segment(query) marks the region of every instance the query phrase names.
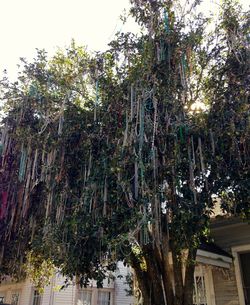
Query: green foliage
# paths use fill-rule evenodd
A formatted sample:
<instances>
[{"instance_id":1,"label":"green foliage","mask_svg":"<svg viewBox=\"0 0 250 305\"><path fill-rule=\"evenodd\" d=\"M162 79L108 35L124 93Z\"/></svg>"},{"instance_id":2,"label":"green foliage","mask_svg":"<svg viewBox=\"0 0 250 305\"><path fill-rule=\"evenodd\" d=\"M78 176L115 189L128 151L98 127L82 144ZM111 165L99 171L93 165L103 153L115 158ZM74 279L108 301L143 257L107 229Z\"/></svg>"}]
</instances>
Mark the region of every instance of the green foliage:
<instances>
[{"instance_id":1,"label":"green foliage","mask_svg":"<svg viewBox=\"0 0 250 305\"><path fill-rule=\"evenodd\" d=\"M213 207L212 195L216 194L222 198L223 208L229 212L249 216L249 79L247 21L237 7L227 1L224 5L219 25L209 37L205 32L209 20L188 10L184 16L179 14L179 5L163 1L136 1L132 4L131 13L146 30L138 37L128 33L121 33L110 44L110 49L103 53L91 54L74 43L65 51L60 50L52 59L48 60L44 51L40 51L32 64L24 61L24 69L15 85L3 79L2 86L4 94L6 115L3 121L0 184L2 193L1 206L0 242L2 246L2 262L0 271L15 276L20 275L19 269L11 267L24 264L28 260L24 253L36 253L38 257L27 257L32 263L26 272L35 274L38 287L45 283L40 280L43 271L37 267L39 262L56 266L71 279L76 275L81 285L87 285L89 279L96 279L100 287L109 270L114 270L117 260L124 260L136 269L141 289L154 282L152 274L160 275L159 279L164 281L168 275L164 270L169 251L174 253L174 270L179 270L184 251L188 251L187 262L194 262L195 254L200 242L208 233L209 222ZM150 300L156 305L163 300L153 291ZM166 294L171 301L171 293L165 291L162 295ZM215 45L215 38L221 43ZM187 291L193 285L190 281ZM201 111L199 104L206 110ZM196 1L191 7L196 7Z\"/></svg>"},{"instance_id":2,"label":"green foliage","mask_svg":"<svg viewBox=\"0 0 250 305\"><path fill-rule=\"evenodd\" d=\"M38 289L39 293L43 293L44 291L44 287L50 284L51 277L55 274L56 270L56 269L52 261L48 259L49 260L44 260L44 258L39 254L35 254L35 253L31 251L26 255L27 261L24 267L27 275L32 282L35 288Z\"/></svg>"}]
</instances>

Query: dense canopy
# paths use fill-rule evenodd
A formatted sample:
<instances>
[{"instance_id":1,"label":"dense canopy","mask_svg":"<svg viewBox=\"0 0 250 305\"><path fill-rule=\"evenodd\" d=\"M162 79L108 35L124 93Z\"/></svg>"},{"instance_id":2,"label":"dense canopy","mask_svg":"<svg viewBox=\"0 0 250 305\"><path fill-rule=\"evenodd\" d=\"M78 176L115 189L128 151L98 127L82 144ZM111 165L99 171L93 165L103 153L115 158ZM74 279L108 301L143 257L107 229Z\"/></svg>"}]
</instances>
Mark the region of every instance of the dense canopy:
<instances>
[{"instance_id":1,"label":"dense canopy","mask_svg":"<svg viewBox=\"0 0 250 305\"><path fill-rule=\"evenodd\" d=\"M114 270L117 260L123 260L134 268L145 304L192 304L192 290L195 255L201 239L208 238L208 226L214 204L214 196L220 197L223 209L231 214L240 214L244 218L249 218L249 141L250 135L249 104L249 46L248 19L238 6L227 1L223 5L218 25L208 33L209 19L195 13L198 3L192 2L184 11L177 2L132 0L131 12L143 29L141 35L135 36L129 33L120 33L110 44L110 49L103 53L90 54L83 48L73 44L65 51L60 51L49 60L44 51L39 51L33 63L23 61L24 67L16 83L9 83L7 79L2 80L2 95L5 102L5 115L2 121L0 172L0 273L19 277L31 270L32 263L38 270L43 262L58 267L69 277L76 276L84 286L91 277L97 279L100 285L108 270ZM169 263L169 252L173 257L173 271ZM185 269L185 279L181 278L183 265Z\"/></svg>"}]
</instances>

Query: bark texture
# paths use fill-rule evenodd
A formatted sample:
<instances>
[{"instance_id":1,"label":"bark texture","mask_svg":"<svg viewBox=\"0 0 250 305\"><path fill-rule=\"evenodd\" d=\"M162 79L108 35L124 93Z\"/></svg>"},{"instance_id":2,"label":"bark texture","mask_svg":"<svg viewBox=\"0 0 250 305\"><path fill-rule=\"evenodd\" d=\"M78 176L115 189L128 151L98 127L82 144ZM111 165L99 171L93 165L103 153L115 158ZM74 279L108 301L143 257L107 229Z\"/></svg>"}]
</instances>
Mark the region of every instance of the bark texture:
<instances>
[{"instance_id":1,"label":"bark texture","mask_svg":"<svg viewBox=\"0 0 250 305\"><path fill-rule=\"evenodd\" d=\"M132 253L131 256L131 264L134 269L138 283L138 285L143 297L143 305L193 305L193 293L194 277L195 265L196 249L189 249L186 257L184 259L176 249L171 249L171 252L173 260L173 266L170 265L169 257L166 244L164 244L159 247L153 244L145 245L143 249L144 258L146 262L146 269L142 271L141 264L141 259Z\"/></svg>"}]
</instances>

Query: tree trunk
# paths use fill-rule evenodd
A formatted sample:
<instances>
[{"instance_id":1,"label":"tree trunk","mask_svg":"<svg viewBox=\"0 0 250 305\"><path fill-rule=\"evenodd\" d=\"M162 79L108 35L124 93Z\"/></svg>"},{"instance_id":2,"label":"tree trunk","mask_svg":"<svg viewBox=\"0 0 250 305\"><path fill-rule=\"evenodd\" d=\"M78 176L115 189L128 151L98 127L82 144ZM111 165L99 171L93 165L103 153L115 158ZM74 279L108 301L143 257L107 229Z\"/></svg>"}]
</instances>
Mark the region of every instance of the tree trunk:
<instances>
[{"instance_id":1,"label":"tree trunk","mask_svg":"<svg viewBox=\"0 0 250 305\"><path fill-rule=\"evenodd\" d=\"M150 288L149 284L150 282L148 278L147 272L146 272L142 270L140 265L141 263L140 259L132 252L131 251L130 257L130 261L131 265L134 270L136 275L136 279L143 298L143 305L151 305L150 294Z\"/></svg>"},{"instance_id":2,"label":"tree trunk","mask_svg":"<svg viewBox=\"0 0 250 305\"><path fill-rule=\"evenodd\" d=\"M195 261L197 250L198 249L189 249L186 265L185 275L184 292L184 296L183 305L193 305L193 295L194 277L195 265Z\"/></svg>"},{"instance_id":3,"label":"tree trunk","mask_svg":"<svg viewBox=\"0 0 250 305\"><path fill-rule=\"evenodd\" d=\"M168 255L163 255L164 251L164 245L161 246L161 250L151 244L143 247L143 255L147 266L145 270L142 270L141 266L142 260L132 253L131 256L131 265L134 269L137 279L139 288L140 288L143 298L143 305L193 305L193 293L194 275L195 265L194 261L196 256L197 249L192 249L188 251L188 256L186 261L185 278L183 282L182 269L183 265L177 254L172 251L173 259L173 272L170 267L169 262ZM175 288L173 292L173 283Z\"/></svg>"},{"instance_id":4,"label":"tree trunk","mask_svg":"<svg viewBox=\"0 0 250 305\"><path fill-rule=\"evenodd\" d=\"M174 304L177 305L184 305L182 304L183 300L183 285L182 266L183 266L182 263L180 255L176 253L177 252L173 249L172 248L173 267L173 271L175 287L175 300Z\"/></svg>"},{"instance_id":5,"label":"tree trunk","mask_svg":"<svg viewBox=\"0 0 250 305\"><path fill-rule=\"evenodd\" d=\"M164 305L165 303L165 298L164 296L165 292L163 288L163 283L161 266L159 266L156 258L154 246L151 244L143 247L143 252L147 254L145 254L145 258L147 266L147 271L149 275L150 280L150 284L151 300L152 301L151 305Z\"/></svg>"}]
</instances>

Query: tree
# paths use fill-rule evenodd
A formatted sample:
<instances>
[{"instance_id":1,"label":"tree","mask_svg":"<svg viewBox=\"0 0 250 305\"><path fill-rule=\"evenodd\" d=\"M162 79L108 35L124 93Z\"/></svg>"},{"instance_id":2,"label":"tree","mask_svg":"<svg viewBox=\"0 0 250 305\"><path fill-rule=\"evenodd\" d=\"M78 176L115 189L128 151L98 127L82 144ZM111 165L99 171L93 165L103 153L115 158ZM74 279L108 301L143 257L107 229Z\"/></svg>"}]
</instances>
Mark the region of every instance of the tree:
<instances>
[{"instance_id":1,"label":"tree","mask_svg":"<svg viewBox=\"0 0 250 305\"><path fill-rule=\"evenodd\" d=\"M249 191L246 186L249 173L249 97L247 55L246 20L241 20L242 12L229 2L225 2L223 9L228 18L222 17L220 24L210 37L206 32L207 19L192 13L198 3L192 3L187 12L183 13L176 3L161 1L147 1L133 0L131 13L142 26L148 30L138 37L123 32L111 43L109 51L92 55L73 43L66 53L59 52L49 61L43 51L39 51L37 59L31 64L24 62L24 70L15 84L2 81L7 113L3 120L1 173L0 180L1 192L0 237L2 258L1 273L19 276L25 273L25 268L19 268L28 261L38 264L32 257L52 262L68 277L77 276L81 285L87 285L89 278L97 279L99 286L109 270L114 270L116 261L122 259L134 268L144 304L191 304L196 252L202 239L207 237L209 221L213 206L212 194L222 195L224 208L232 210L230 205L233 200L239 203L235 211L249 217ZM198 104L207 106L205 111L194 111ZM215 45L215 37L220 39L221 45Z\"/></svg>"}]
</instances>

